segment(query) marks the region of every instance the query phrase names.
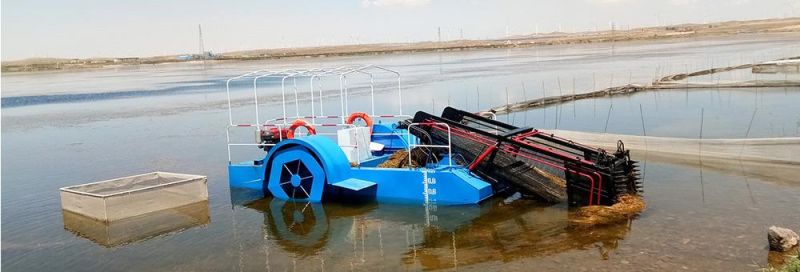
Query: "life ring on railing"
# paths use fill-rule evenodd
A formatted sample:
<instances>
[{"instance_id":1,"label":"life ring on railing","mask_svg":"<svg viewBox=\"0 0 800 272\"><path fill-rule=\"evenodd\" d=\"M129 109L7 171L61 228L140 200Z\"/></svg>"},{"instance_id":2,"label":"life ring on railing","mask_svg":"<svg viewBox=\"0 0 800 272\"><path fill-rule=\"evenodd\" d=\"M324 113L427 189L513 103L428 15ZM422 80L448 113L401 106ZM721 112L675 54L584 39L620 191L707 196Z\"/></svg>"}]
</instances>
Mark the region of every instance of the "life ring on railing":
<instances>
[{"instance_id":1,"label":"life ring on railing","mask_svg":"<svg viewBox=\"0 0 800 272\"><path fill-rule=\"evenodd\" d=\"M297 120L293 121L287 132L286 138L290 139L294 138L294 133L296 129L300 127L304 127L308 130L308 134L311 135L315 135L316 133L314 126L305 120L301 119L295 119Z\"/></svg>"},{"instance_id":2,"label":"life ring on railing","mask_svg":"<svg viewBox=\"0 0 800 272\"><path fill-rule=\"evenodd\" d=\"M372 119L367 113L363 112L355 112L348 116L348 117L345 122L347 124L352 125L355 120L357 119L361 119L365 121L367 127L369 127L370 131L370 136L373 132L373 124L374 124Z\"/></svg>"}]
</instances>

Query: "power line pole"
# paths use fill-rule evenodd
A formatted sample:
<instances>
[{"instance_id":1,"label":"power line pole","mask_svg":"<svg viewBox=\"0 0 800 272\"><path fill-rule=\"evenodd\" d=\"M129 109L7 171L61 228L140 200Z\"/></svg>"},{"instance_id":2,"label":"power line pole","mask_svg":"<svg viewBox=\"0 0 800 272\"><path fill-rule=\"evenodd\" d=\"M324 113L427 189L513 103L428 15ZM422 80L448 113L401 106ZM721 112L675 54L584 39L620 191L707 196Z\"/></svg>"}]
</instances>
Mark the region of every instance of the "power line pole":
<instances>
[{"instance_id":1,"label":"power line pole","mask_svg":"<svg viewBox=\"0 0 800 272\"><path fill-rule=\"evenodd\" d=\"M204 60L206 59L204 47L204 43L201 25L199 24L198 23L199 41L199 53L200 57Z\"/></svg>"}]
</instances>

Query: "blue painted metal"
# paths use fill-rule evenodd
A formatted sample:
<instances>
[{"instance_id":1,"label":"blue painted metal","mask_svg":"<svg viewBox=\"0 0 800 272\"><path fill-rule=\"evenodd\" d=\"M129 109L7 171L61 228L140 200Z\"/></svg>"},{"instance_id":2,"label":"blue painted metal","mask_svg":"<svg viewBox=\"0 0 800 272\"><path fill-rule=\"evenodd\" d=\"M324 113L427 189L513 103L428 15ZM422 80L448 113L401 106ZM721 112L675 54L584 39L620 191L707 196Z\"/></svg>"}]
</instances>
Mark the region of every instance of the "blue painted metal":
<instances>
[{"instance_id":1,"label":"blue painted metal","mask_svg":"<svg viewBox=\"0 0 800 272\"><path fill-rule=\"evenodd\" d=\"M374 157L367 159L363 160L359 165L361 167L376 167L380 164L386 161L391 155L392 154L386 154L382 155L374 155Z\"/></svg>"},{"instance_id":2,"label":"blue painted metal","mask_svg":"<svg viewBox=\"0 0 800 272\"><path fill-rule=\"evenodd\" d=\"M259 166L252 161L248 162L228 164L229 181L230 187L262 191L264 190L264 176L266 167L262 162Z\"/></svg>"},{"instance_id":3,"label":"blue painted metal","mask_svg":"<svg viewBox=\"0 0 800 272\"><path fill-rule=\"evenodd\" d=\"M311 155L306 147L300 146L291 146L276 151L271 158L269 168L268 190L276 197L280 199L301 199L316 202L321 202L325 183L325 172L319 162Z\"/></svg>"},{"instance_id":4,"label":"blue painted metal","mask_svg":"<svg viewBox=\"0 0 800 272\"><path fill-rule=\"evenodd\" d=\"M472 204L477 203L493 195L491 185L470 174L466 168L460 167L441 167L432 169L416 168L404 168L400 169L392 168L363 168L352 168L352 176L364 180L377 182L377 199L384 201L421 203L425 201L425 180L428 180L428 201L446 205Z\"/></svg>"},{"instance_id":5,"label":"blue painted metal","mask_svg":"<svg viewBox=\"0 0 800 272\"><path fill-rule=\"evenodd\" d=\"M350 178L336 183L330 184L337 187L339 187L353 191L359 191L374 187L377 185L376 183L359 179L354 178Z\"/></svg>"},{"instance_id":6,"label":"blue painted metal","mask_svg":"<svg viewBox=\"0 0 800 272\"><path fill-rule=\"evenodd\" d=\"M443 160L439 165L427 168L381 168L373 167L385 160L389 155L382 156L363 162L360 167L351 167L342 149L330 139L320 136L308 136L282 141L273 147L262 161L229 165L230 185L234 187L262 190L279 199L318 202L326 200L361 198L371 198L381 201L400 203L418 203L429 202L445 205L476 204L492 196L492 186L461 166L447 166L447 161ZM384 138L397 149L401 146L397 139Z\"/></svg>"},{"instance_id":7,"label":"blue painted metal","mask_svg":"<svg viewBox=\"0 0 800 272\"><path fill-rule=\"evenodd\" d=\"M400 129L397 128L397 124L392 124L388 125L384 124L375 124L373 127L373 134L371 141L377 143L384 145L384 150L380 152L373 152L374 155L380 155L389 154L397 151L406 149L408 147L406 130ZM416 136L412 135L407 135L410 136L412 141L416 141Z\"/></svg>"}]
</instances>

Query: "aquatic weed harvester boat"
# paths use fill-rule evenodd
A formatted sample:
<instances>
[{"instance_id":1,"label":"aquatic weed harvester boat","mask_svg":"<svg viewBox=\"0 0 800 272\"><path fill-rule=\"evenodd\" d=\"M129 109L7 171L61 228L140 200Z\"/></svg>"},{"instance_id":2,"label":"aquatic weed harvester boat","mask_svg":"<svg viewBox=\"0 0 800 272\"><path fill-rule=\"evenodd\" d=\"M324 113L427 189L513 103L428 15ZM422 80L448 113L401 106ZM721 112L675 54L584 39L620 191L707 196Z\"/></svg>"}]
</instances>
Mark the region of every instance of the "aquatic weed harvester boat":
<instances>
[{"instance_id":1,"label":"aquatic weed harvester boat","mask_svg":"<svg viewBox=\"0 0 800 272\"><path fill-rule=\"evenodd\" d=\"M639 195L642 189L636 162L630 159L629 151L619 142L617 150L612 155L601 149L583 145L530 127L518 127L487 117L448 107L438 116L420 110L413 116L403 114L400 73L385 67L369 65L332 68L250 72L230 79L226 83L229 105L228 146L230 187L258 190L279 199L308 202L370 200L410 203L435 203L441 205L476 204L494 195L515 192L550 203L566 201L572 206L611 205L623 194ZM232 82L252 82L255 123L234 123L230 86ZM263 87L266 81L280 88L280 104L283 115L261 122L259 118L259 84ZM355 77L369 79L361 93L369 92L370 113L349 111L354 89L347 81ZM375 113L392 107L375 107L375 88L396 90L396 100L386 104L398 105L396 113ZM235 146L249 146L267 152L254 160L231 163L231 148ZM231 129L250 128L256 135L256 143L231 143ZM323 92L318 83L324 78L338 80L338 90ZM338 105L338 115L323 115L324 103ZM392 78L387 82L375 82L378 74ZM305 116L300 111L301 103L310 105ZM287 114L287 104L293 104L295 115Z\"/></svg>"}]
</instances>

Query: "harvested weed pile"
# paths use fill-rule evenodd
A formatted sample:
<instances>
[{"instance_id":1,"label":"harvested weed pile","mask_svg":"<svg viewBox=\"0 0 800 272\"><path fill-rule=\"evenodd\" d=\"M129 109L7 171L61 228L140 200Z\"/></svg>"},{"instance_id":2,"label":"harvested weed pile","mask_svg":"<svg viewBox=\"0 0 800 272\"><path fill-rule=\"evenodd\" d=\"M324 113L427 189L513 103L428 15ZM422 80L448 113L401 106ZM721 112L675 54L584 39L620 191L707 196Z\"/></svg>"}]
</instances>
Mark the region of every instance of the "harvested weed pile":
<instances>
[{"instance_id":1,"label":"harvested weed pile","mask_svg":"<svg viewBox=\"0 0 800 272\"><path fill-rule=\"evenodd\" d=\"M403 150L399 150L393 154L384 162L378 165L379 168L400 168L409 167L409 156L407 151ZM432 156L427 149L421 148L415 148L411 150L411 163L410 167L419 167L426 164L429 159L434 159L438 160L438 156L436 157Z\"/></svg>"},{"instance_id":2,"label":"harvested weed pile","mask_svg":"<svg viewBox=\"0 0 800 272\"><path fill-rule=\"evenodd\" d=\"M533 167L533 170L538 174L548 179L554 183L555 184L562 188L566 188L566 182L567 181L562 178L540 169L536 167Z\"/></svg>"},{"instance_id":3,"label":"harvested weed pile","mask_svg":"<svg viewBox=\"0 0 800 272\"><path fill-rule=\"evenodd\" d=\"M570 225L574 227L589 227L612 224L626 220L637 214L646 208L646 204L640 196L628 195L621 195L619 198L617 203L611 206L603 206L599 205L582 207L570 218Z\"/></svg>"},{"instance_id":4,"label":"harvested weed pile","mask_svg":"<svg viewBox=\"0 0 800 272\"><path fill-rule=\"evenodd\" d=\"M408 165L408 152L403 150L399 150L390 156L387 160L377 166L380 168L402 168Z\"/></svg>"}]
</instances>

